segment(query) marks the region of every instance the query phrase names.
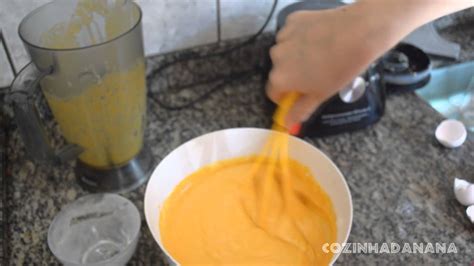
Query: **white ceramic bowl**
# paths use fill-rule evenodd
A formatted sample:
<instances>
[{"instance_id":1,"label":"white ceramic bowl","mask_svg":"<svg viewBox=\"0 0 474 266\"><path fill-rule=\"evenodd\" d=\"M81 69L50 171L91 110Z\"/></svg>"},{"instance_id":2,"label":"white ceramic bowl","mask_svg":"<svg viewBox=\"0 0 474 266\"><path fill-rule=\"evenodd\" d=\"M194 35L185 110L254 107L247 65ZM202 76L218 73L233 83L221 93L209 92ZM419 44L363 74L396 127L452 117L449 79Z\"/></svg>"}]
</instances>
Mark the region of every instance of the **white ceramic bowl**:
<instances>
[{"instance_id":1,"label":"white ceramic bowl","mask_svg":"<svg viewBox=\"0 0 474 266\"><path fill-rule=\"evenodd\" d=\"M148 183L146 190L144 204L146 220L154 238L171 262L176 263L162 244L159 227L160 212L165 200L179 183L188 175L204 166L217 161L246 155L258 154L271 132L270 130L253 128L233 128L214 132L200 136L181 145L165 157L155 169ZM345 243L349 237L352 221L352 201L348 186L342 174L331 160L319 150L310 144L295 137L289 137L289 149L290 157L298 161L310 169L317 181L328 194L333 203L337 219L337 243ZM336 260L339 254L335 254L332 261Z\"/></svg>"}]
</instances>

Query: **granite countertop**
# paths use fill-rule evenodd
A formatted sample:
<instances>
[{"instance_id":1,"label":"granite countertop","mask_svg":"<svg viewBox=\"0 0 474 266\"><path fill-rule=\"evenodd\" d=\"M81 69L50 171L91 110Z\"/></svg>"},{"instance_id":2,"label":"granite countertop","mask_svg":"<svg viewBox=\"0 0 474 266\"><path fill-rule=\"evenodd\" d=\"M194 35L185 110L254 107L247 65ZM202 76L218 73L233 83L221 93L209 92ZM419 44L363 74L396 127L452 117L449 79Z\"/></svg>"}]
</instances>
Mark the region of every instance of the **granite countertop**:
<instances>
[{"instance_id":1,"label":"granite countertop","mask_svg":"<svg viewBox=\"0 0 474 266\"><path fill-rule=\"evenodd\" d=\"M471 135L464 145L457 149L445 149L437 143L434 137L434 130L443 117L413 93L388 97L386 105L386 112L380 122L363 130L319 139L305 139L325 153L335 162L345 176L351 190L354 208L353 226L348 242L391 243L436 242L455 243L457 254L342 254L336 264L366 265L371 264L468 264L472 262L474 251L474 233L472 225L465 216L465 208L456 202L453 193L453 181L455 177L462 177L474 182L474 140ZM271 43L271 37L265 36L256 43L229 55L183 62L158 73L153 71L170 61L220 50L233 44L213 45L149 58L147 67L149 92L147 140L157 161L185 141L211 131L235 127L269 127L271 114L263 90L264 79L259 71L263 55ZM53 218L64 205L87 193L76 184L72 164L51 169L31 162L25 156L23 144L14 126L10 126L8 133L7 163L8 195L8 255L11 264L58 264L46 244L47 229ZM142 213L142 223L141 236L136 253L131 261L130 265L165 265L163 255L150 233L143 216L143 197L145 189L144 185L134 191L123 195L133 201ZM223 81L217 77L236 73L233 79L198 103L178 111L166 110L156 100L174 104L184 103L188 99L207 92ZM51 138L54 145L62 144L57 125L52 120L47 124L53 129ZM189 84L199 84L203 79L211 82L187 88ZM180 90L170 89L177 87L185 88Z\"/></svg>"}]
</instances>

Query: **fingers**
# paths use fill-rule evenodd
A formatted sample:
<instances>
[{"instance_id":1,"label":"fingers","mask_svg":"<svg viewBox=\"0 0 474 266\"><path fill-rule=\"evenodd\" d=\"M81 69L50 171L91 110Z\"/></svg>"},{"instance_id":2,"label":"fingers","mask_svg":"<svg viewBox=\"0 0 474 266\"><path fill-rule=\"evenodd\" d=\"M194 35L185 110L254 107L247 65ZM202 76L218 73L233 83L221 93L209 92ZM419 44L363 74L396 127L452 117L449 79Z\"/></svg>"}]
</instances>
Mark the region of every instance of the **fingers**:
<instances>
[{"instance_id":1,"label":"fingers","mask_svg":"<svg viewBox=\"0 0 474 266\"><path fill-rule=\"evenodd\" d=\"M279 43L283 42L286 40L291 39L290 37L293 33L294 32L293 28L293 24L295 19L295 13L291 13L287 18L284 25L278 32L276 36L276 42Z\"/></svg>"},{"instance_id":2,"label":"fingers","mask_svg":"<svg viewBox=\"0 0 474 266\"><path fill-rule=\"evenodd\" d=\"M285 92L284 87L281 83L284 78L280 77L281 72L276 70L276 65L281 61L281 57L283 56L277 46L273 46L270 50L270 56L273 63L273 69L270 71L266 88L266 92L268 96L273 102L278 104L280 100L283 96Z\"/></svg>"},{"instance_id":3,"label":"fingers","mask_svg":"<svg viewBox=\"0 0 474 266\"><path fill-rule=\"evenodd\" d=\"M285 124L286 128L291 129L300 124L306 121L311 115L317 109L321 103L320 97L309 95L303 95L298 98L294 104L290 109L285 119ZM269 80L266 88L267 94L272 101L277 104L282 100L282 98L293 90L287 89L282 89L281 87L277 87L273 86L271 81Z\"/></svg>"},{"instance_id":4,"label":"fingers","mask_svg":"<svg viewBox=\"0 0 474 266\"><path fill-rule=\"evenodd\" d=\"M285 41L290 40L293 33L294 32L291 27L285 26L277 33L276 37L276 41L277 43L281 43Z\"/></svg>"},{"instance_id":5,"label":"fingers","mask_svg":"<svg viewBox=\"0 0 474 266\"><path fill-rule=\"evenodd\" d=\"M273 67L269 74L268 79L266 90L267 94L272 101L278 104L283 95L292 90L295 84L292 84L289 74L287 70L288 53L288 49L286 47L279 45L274 45L270 50L270 56L273 63Z\"/></svg>"},{"instance_id":6,"label":"fingers","mask_svg":"<svg viewBox=\"0 0 474 266\"><path fill-rule=\"evenodd\" d=\"M280 91L275 89L275 88L272 84L271 80L269 79L267 82L266 87L266 91L267 95L270 99L270 100L276 104L278 104L283 97L284 96L284 92L280 90Z\"/></svg>"},{"instance_id":7,"label":"fingers","mask_svg":"<svg viewBox=\"0 0 474 266\"><path fill-rule=\"evenodd\" d=\"M270 49L270 54L273 64L273 68L269 74L266 90L268 97L277 104L289 93L296 90L302 93L306 93L306 87L301 85L301 76L298 70L299 64L294 62L300 62L294 52L297 50L293 41L293 35L302 28L297 26L299 21L304 18L304 13L298 12L290 15L287 19L284 27L279 32L276 37L277 44ZM290 110L285 120L286 127L290 129L296 126L307 119L317 107L320 103L320 99L314 96L304 95L298 99Z\"/></svg>"},{"instance_id":8,"label":"fingers","mask_svg":"<svg viewBox=\"0 0 474 266\"><path fill-rule=\"evenodd\" d=\"M303 95L297 99L292 107L289 111L285 120L287 128L292 128L296 125L305 122L318 107L322 103L318 97L309 95Z\"/></svg>"},{"instance_id":9,"label":"fingers","mask_svg":"<svg viewBox=\"0 0 474 266\"><path fill-rule=\"evenodd\" d=\"M277 44L270 48L269 53L271 59L274 65L281 61L285 56L285 52L283 47L282 49L282 46Z\"/></svg>"},{"instance_id":10,"label":"fingers","mask_svg":"<svg viewBox=\"0 0 474 266\"><path fill-rule=\"evenodd\" d=\"M292 84L288 81L288 77L276 68L275 68L273 69L272 69L269 75L266 87L266 92L268 96L274 103L278 104L280 101L284 96L286 94L291 91L294 91L293 87L289 84Z\"/></svg>"}]
</instances>

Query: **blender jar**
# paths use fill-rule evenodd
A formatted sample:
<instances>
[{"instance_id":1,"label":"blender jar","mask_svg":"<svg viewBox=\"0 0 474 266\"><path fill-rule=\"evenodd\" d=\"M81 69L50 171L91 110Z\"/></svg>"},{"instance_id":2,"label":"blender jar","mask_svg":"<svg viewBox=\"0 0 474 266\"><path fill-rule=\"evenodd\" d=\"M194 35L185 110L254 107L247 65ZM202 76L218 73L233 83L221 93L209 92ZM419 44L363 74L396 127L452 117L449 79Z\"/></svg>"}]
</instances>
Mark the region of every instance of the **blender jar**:
<instances>
[{"instance_id":1,"label":"blender jar","mask_svg":"<svg viewBox=\"0 0 474 266\"><path fill-rule=\"evenodd\" d=\"M36 161L56 163L72 159L77 159L76 173L79 183L86 188L93 191L121 191L133 189L143 183L147 178L153 163L149 153L144 147L144 131L146 123L146 84L141 22L142 12L136 3L126 0L92 1L88 0L70 1L62 1L56 0L35 10L24 18L19 27L19 34L32 60L20 73L12 85L12 91L8 98L13 106L16 121L28 152ZM36 88L38 84L68 144L57 152L51 148L29 97Z\"/></svg>"}]
</instances>

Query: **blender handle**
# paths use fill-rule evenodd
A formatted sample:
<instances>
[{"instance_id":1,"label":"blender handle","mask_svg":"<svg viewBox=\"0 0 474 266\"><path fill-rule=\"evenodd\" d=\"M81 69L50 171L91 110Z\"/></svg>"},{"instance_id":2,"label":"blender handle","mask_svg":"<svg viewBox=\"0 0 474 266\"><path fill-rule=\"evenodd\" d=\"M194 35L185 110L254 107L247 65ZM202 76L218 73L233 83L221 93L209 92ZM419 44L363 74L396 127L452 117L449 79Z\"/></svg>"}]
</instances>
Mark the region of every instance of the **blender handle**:
<instances>
[{"instance_id":1,"label":"blender handle","mask_svg":"<svg viewBox=\"0 0 474 266\"><path fill-rule=\"evenodd\" d=\"M39 81L46 76L52 73L52 67L44 71L39 70L34 63L30 62L20 72L15 78L11 86L11 92L7 95L6 100L12 106L14 114L14 119L18 127L21 136L25 144L26 151L34 161L41 162L51 163L55 164L76 158L83 150L81 147L75 144L68 144L56 152L51 146L49 142L43 125L40 120L37 109L33 102L31 97L38 86Z\"/></svg>"}]
</instances>

